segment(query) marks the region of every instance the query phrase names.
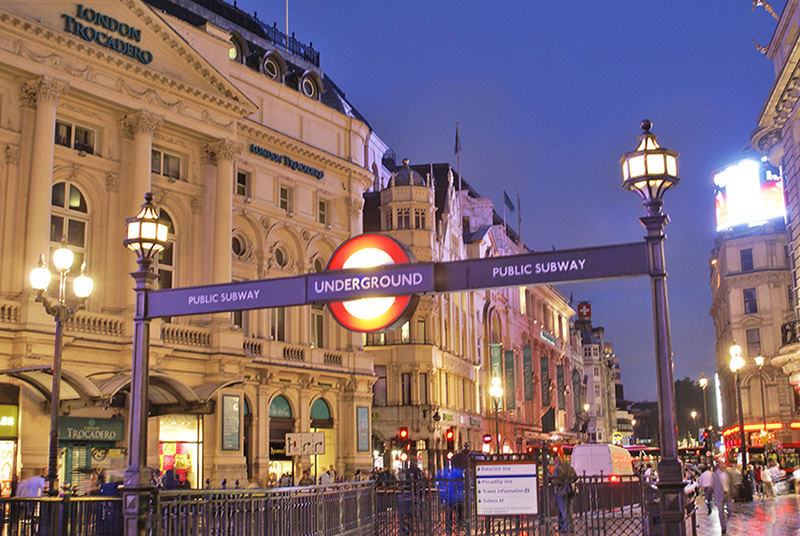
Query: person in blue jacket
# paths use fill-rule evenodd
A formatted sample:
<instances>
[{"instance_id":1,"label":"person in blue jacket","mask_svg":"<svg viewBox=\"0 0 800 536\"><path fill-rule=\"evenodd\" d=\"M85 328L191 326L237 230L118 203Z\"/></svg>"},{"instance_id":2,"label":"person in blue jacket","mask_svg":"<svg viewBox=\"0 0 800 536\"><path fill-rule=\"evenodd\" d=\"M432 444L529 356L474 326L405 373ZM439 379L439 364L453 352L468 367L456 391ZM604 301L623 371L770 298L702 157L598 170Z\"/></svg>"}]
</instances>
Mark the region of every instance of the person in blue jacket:
<instances>
[{"instance_id":1,"label":"person in blue jacket","mask_svg":"<svg viewBox=\"0 0 800 536\"><path fill-rule=\"evenodd\" d=\"M437 471L436 475L437 487L441 501L445 504L447 508L446 528L448 534L453 533L453 516L459 527L462 524L464 516L464 472L462 469L453 467L450 465Z\"/></svg>"}]
</instances>

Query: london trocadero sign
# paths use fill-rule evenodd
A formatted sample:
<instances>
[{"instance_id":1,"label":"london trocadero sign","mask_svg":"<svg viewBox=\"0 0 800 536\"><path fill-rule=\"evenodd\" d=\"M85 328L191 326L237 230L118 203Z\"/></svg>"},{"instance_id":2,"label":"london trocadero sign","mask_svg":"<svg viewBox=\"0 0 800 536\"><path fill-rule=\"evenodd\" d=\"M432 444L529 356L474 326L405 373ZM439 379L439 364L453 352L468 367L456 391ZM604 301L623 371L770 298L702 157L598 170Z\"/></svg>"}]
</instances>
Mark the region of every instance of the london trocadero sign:
<instances>
[{"instance_id":1,"label":"london trocadero sign","mask_svg":"<svg viewBox=\"0 0 800 536\"><path fill-rule=\"evenodd\" d=\"M645 275L651 273L646 242L440 263L415 263L412 256L402 244L382 234L364 234L346 241L333 254L325 272L291 277L228 283L224 284L149 291L145 314L146 318L152 318L324 303L328 303L332 314L346 328L362 332L393 329L413 314L418 295L505 287L560 283Z\"/></svg>"}]
</instances>

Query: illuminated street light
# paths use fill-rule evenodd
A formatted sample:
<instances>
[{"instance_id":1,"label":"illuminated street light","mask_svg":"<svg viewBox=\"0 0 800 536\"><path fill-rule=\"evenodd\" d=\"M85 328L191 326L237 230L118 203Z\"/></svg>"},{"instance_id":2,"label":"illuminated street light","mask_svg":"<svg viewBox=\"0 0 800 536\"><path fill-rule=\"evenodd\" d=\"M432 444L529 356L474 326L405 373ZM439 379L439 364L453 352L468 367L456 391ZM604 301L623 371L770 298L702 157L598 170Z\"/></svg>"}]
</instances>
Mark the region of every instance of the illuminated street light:
<instances>
[{"instance_id":1,"label":"illuminated street light","mask_svg":"<svg viewBox=\"0 0 800 536\"><path fill-rule=\"evenodd\" d=\"M80 275L73 280L73 294L79 299L72 305L67 304L66 288L67 276L74 262L74 253L62 244L61 248L55 250L52 255L52 261L59 274L59 285L57 298L53 300L45 294L53 276L46 265L43 254L40 258L39 266L32 270L29 277L33 289L37 291L36 300L43 304L47 313L53 317L56 324L52 373L52 381L50 407L50 425L47 478L49 495L58 496L57 476L58 467L59 419L63 340L63 323L74 316L77 311L84 308L86 300L93 290L93 280L84 274L86 264L82 262Z\"/></svg>"},{"instance_id":2,"label":"illuminated street light","mask_svg":"<svg viewBox=\"0 0 800 536\"><path fill-rule=\"evenodd\" d=\"M135 303L129 415L129 433L128 464L124 477L124 512L125 534L143 534L146 528L144 524L147 516L142 513L149 505L151 482L151 473L147 465L147 435L150 320L146 317L147 296L157 276L153 271L153 263L158 253L167 247L168 225L158 218L158 212L152 203L152 193L148 192L141 210L136 216L126 219L126 225L124 245L136 253L139 270L131 274L135 281L136 298Z\"/></svg>"},{"instance_id":3,"label":"illuminated street light","mask_svg":"<svg viewBox=\"0 0 800 536\"><path fill-rule=\"evenodd\" d=\"M501 378L497 377L492 377L491 384L489 391L490 396L493 400L495 412L496 436L496 441L497 455L501 452L499 429L499 403L503 396L504 392L501 384L502 382Z\"/></svg>"},{"instance_id":4,"label":"illuminated street light","mask_svg":"<svg viewBox=\"0 0 800 536\"><path fill-rule=\"evenodd\" d=\"M758 356L753 359L758 367L759 373L761 392L762 417L763 427L763 432L761 433L766 433L766 427L765 404L764 386L763 371L763 367L765 363L765 358L762 356Z\"/></svg>"},{"instance_id":5,"label":"illuminated street light","mask_svg":"<svg viewBox=\"0 0 800 536\"><path fill-rule=\"evenodd\" d=\"M649 259L655 335L655 352L658 387L659 430L661 457L658 466L658 483L660 511L663 522L663 532L665 536L682 536L686 534L685 517L685 501L682 463L678 460L672 348L667 294L664 244L665 238L664 229L669 217L662 212L664 193L678 184L680 180L677 174L677 152L659 146L651 130L652 122L646 119L641 122L642 132L636 149L627 153L620 159L623 179L622 189L636 193L641 197L646 216L639 219L647 231L646 240Z\"/></svg>"},{"instance_id":6,"label":"illuminated street light","mask_svg":"<svg viewBox=\"0 0 800 536\"><path fill-rule=\"evenodd\" d=\"M709 425L708 422L708 410L706 393L706 389L708 385L708 379L704 375L704 373L701 373L701 376L698 380L698 385L702 388L703 402L703 406L704 426L707 430Z\"/></svg>"},{"instance_id":7,"label":"illuminated street light","mask_svg":"<svg viewBox=\"0 0 800 536\"><path fill-rule=\"evenodd\" d=\"M740 444L742 456L742 469L745 471L748 463L748 451L743 419L742 399L741 394L741 383L739 371L744 367L745 362L742 356L742 348L734 341L729 350L731 359L729 366L735 377L737 397ZM749 490L749 479L743 479L742 484L745 491L743 494L743 500L747 501L752 499L752 489L748 495L747 490Z\"/></svg>"}]
</instances>

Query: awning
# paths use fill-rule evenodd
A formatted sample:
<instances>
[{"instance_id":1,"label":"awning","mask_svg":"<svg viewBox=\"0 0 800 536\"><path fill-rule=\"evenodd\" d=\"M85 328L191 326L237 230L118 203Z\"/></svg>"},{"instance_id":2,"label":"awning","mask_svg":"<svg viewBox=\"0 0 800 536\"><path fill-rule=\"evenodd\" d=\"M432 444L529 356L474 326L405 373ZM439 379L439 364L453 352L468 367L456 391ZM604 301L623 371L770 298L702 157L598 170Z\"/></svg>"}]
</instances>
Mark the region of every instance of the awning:
<instances>
[{"instance_id":1,"label":"awning","mask_svg":"<svg viewBox=\"0 0 800 536\"><path fill-rule=\"evenodd\" d=\"M214 402L212 398L220 389L243 383L242 379L219 381L202 384L194 388L190 387L172 376L158 372L150 372L149 377L149 415L153 416L174 413L207 414L214 412ZM108 406L117 394L130 390L131 376L129 371L119 371L104 379L95 381L73 371L62 367L62 380L60 396L61 404L68 401L81 402L84 406L97 405ZM0 374L16 378L28 384L41 394L46 401L50 402L52 385L52 366L38 366L13 369L0 370Z\"/></svg>"}]
</instances>

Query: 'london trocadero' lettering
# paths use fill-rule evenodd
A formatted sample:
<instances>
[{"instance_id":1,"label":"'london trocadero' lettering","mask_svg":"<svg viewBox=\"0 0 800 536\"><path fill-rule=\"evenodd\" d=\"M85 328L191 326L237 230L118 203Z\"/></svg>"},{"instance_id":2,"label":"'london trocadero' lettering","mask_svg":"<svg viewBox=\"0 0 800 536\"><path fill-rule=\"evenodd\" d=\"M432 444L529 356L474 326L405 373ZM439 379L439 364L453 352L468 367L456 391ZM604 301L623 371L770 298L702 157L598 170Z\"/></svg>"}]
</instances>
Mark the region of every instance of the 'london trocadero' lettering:
<instances>
[{"instance_id":1,"label":"'london trocadero' lettering","mask_svg":"<svg viewBox=\"0 0 800 536\"><path fill-rule=\"evenodd\" d=\"M73 440L82 440L86 439L104 441L117 441L118 439L116 431L85 428L67 428L67 433L64 439Z\"/></svg>"},{"instance_id":2,"label":"'london trocadero' lettering","mask_svg":"<svg viewBox=\"0 0 800 536\"><path fill-rule=\"evenodd\" d=\"M133 27L112 17L78 4L75 16L65 14L61 15L65 22L64 30L89 42L96 42L102 46L136 59L143 64L149 64L153 59L152 53L132 43L113 36L107 32L114 33L138 42L141 40L141 30ZM89 26L84 25L81 20L100 26L108 32Z\"/></svg>"},{"instance_id":3,"label":"'london trocadero' lettering","mask_svg":"<svg viewBox=\"0 0 800 536\"><path fill-rule=\"evenodd\" d=\"M583 270L585 265L586 259L579 259L560 261L553 261L541 263L530 263L514 265L499 266L492 268L492 277L509 277L538 274L553 273Z\"/></svg>"},{"instance_id":4,"label":"'london trocadero' lettering","mask_svg":"<svg viewBox=\"0 0 800 536\"><path fill-rule=\"evenodd\" d=\"M350 277L345 278L321 281L314 281L314 291L319 294L347 291L360 290L365 290L388 289L416 285L420 285L424 279L421 273L411 273L409 274L373 275Z\"/></svg>"},{"instance_id":5,"label":"'london trocadero' lettering","mask_svg":"<svg viewBox=\"0 0 800 536\"><path fill-rule=\"evenodd\" d=\"M205 294L190 295L187 299L187 305L198 305L222 303L252 300L257 299L261 289L256 290L251 290L224 292Z\"/></svg>"}]
</instances>

